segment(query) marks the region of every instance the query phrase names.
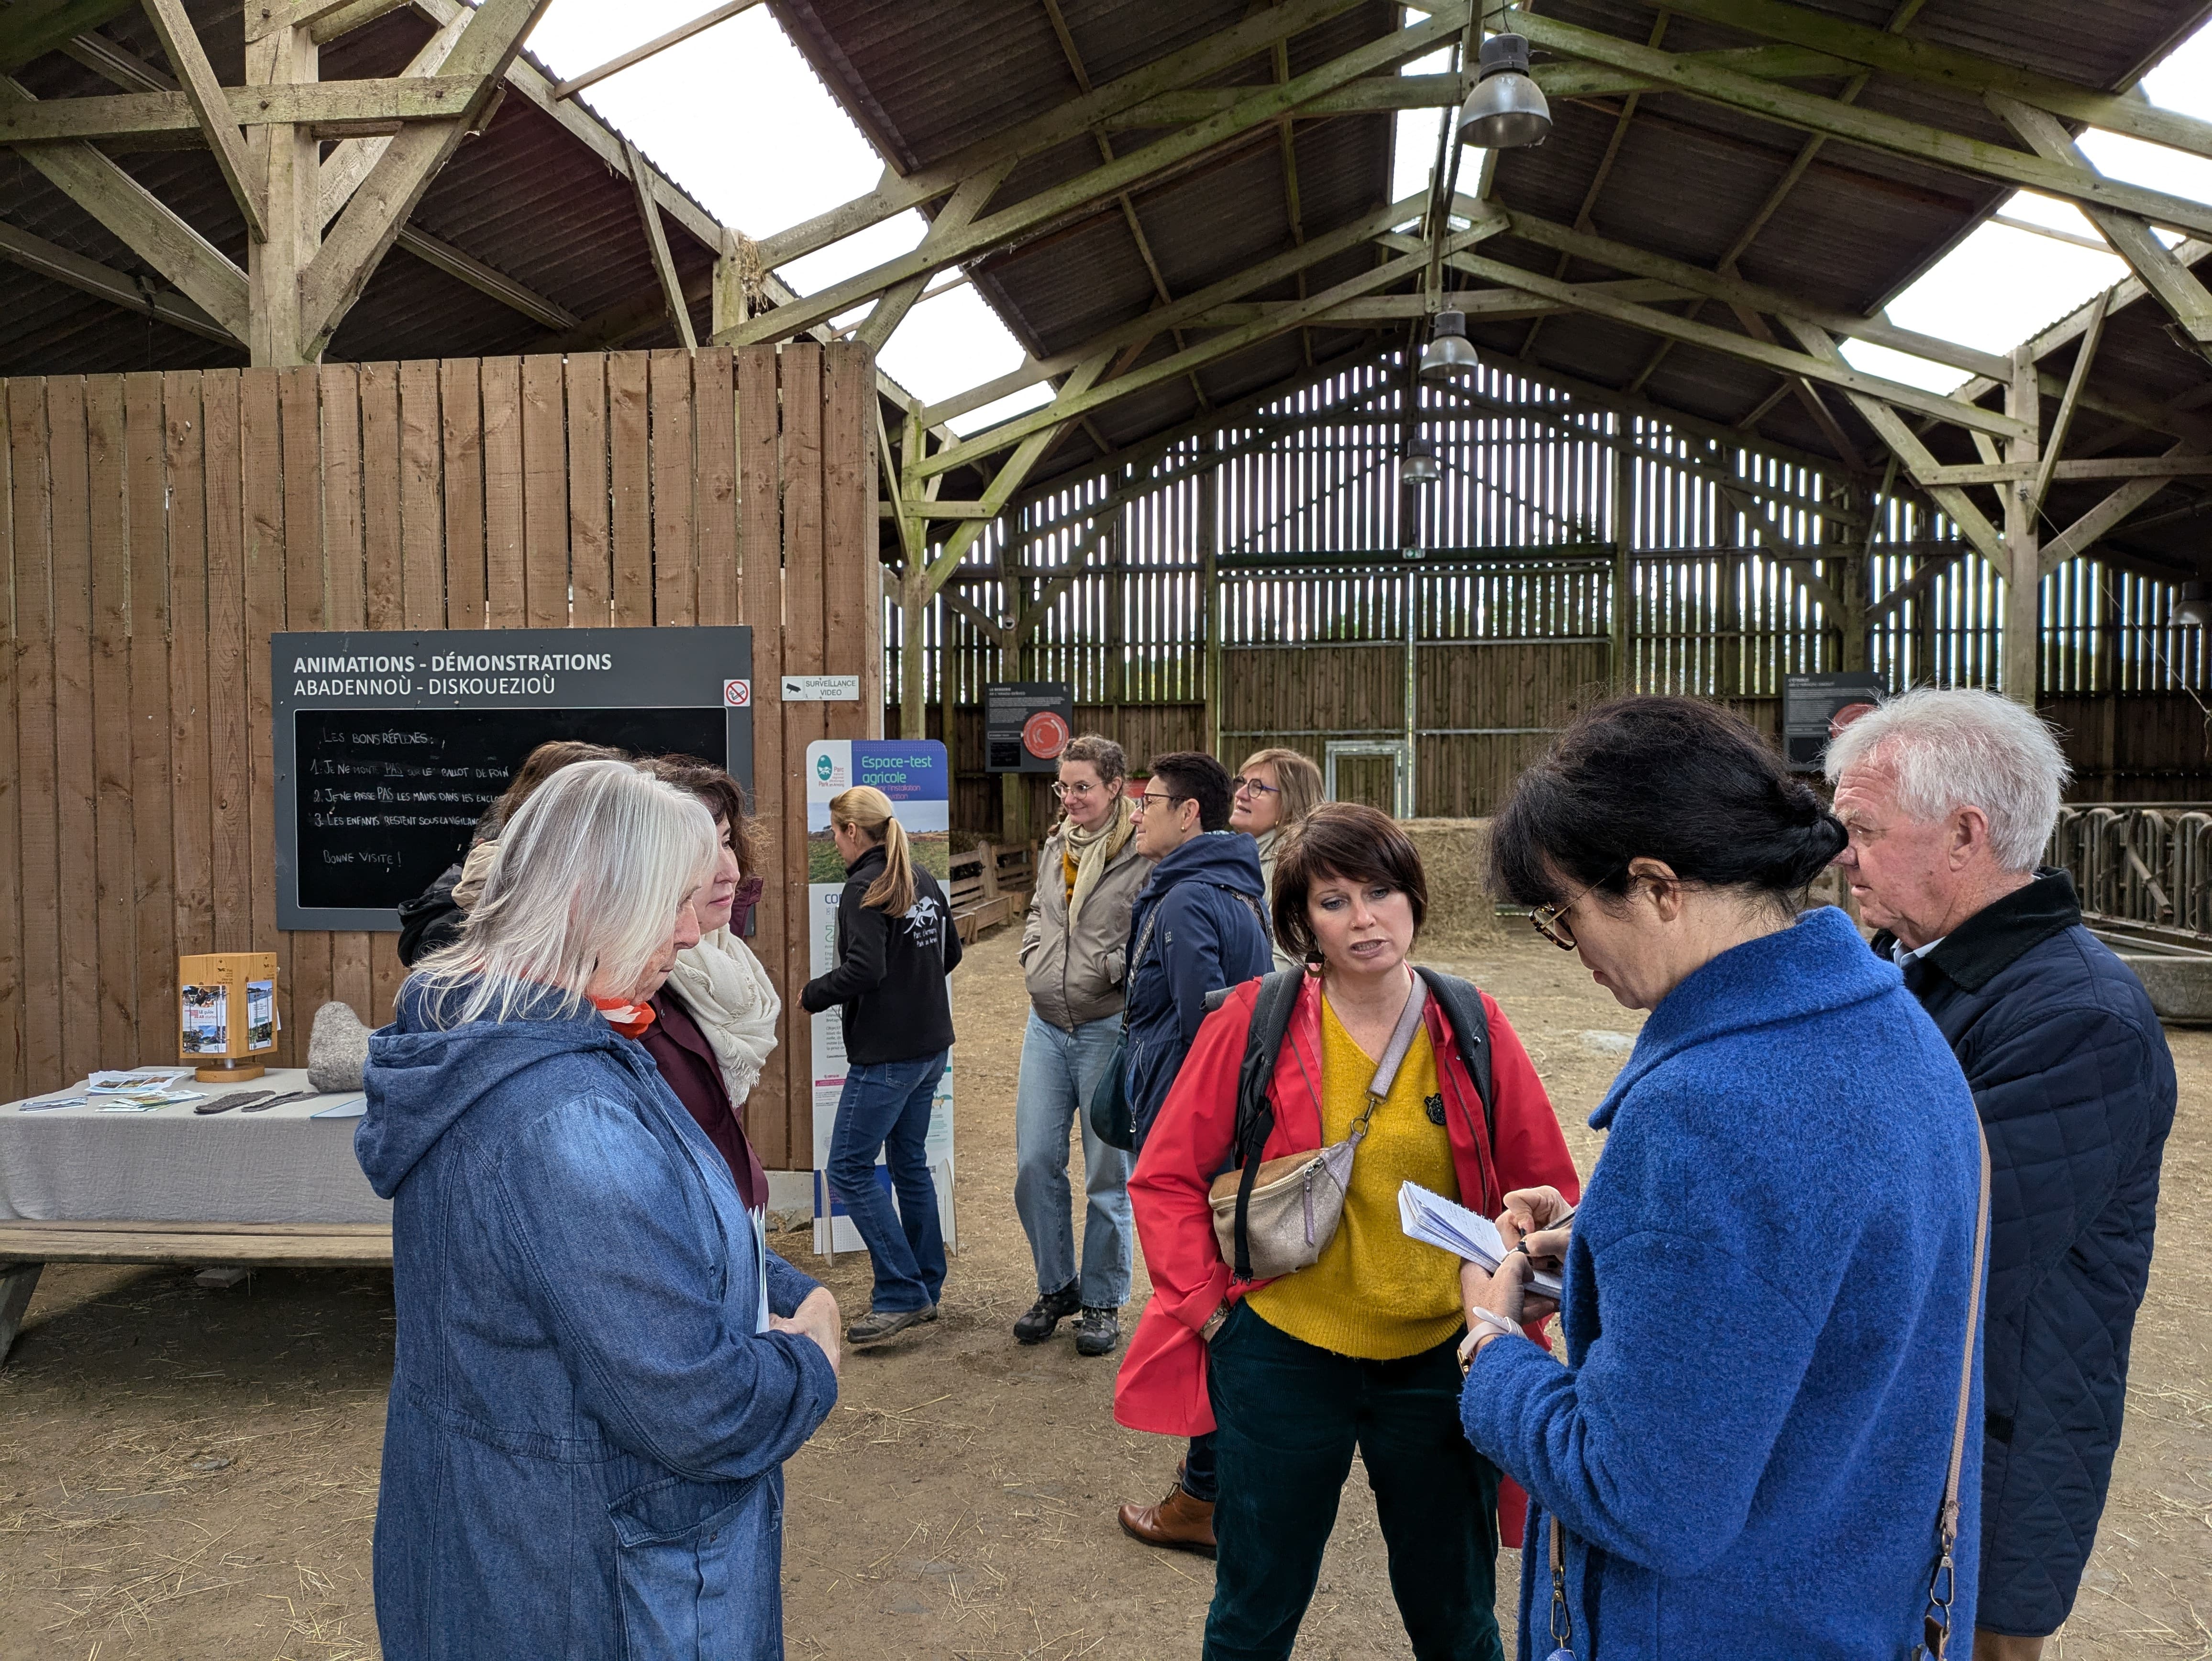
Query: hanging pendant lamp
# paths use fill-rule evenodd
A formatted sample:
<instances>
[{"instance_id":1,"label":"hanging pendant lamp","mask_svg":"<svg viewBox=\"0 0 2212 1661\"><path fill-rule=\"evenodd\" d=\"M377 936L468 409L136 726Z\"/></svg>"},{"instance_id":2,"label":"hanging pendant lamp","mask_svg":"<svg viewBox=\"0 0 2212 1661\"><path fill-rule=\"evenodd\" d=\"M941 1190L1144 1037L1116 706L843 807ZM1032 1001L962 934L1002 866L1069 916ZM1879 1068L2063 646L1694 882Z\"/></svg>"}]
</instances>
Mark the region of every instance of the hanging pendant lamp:
<instances>
[{"instance_id":1,"label":"hanging pendant lamp","mask_svg":"<svg viewBox=\"0 0 2212 1661\"><path fill-rule=\"evenodd\" d=\"M1424 349L1419 365L1419 376L1432 382L1474 373L1480 362L1467 335L1464 313L1455 309L1438 311L1432 322L1431 340Z\"/></svg>"},{"instance_id":2,"label":"hanging pendant lamp","mask_svg":"<svg viewBox=\"0 0 2212 1661\"><path fill-rule=\"evenodd\" d=\"M1544 93L1530 76L1528 43L1524 37L1510 33L1492 35L1480 47L1478 78L1462 110L1457 127L1462 143L1487 149L1520 148L1540 143L1551 131L1552 121Z\"/></svg>"},{"instance_id":3,"label":"hanging pendant lamp","mask_svg":"<svg viewBox=\"0 0 2212 1661\"><path fill-rule=\"evenodd\" d=\"M1430 441L1417 437L1407 441L1401 454L1401 478L1407 483L1424 486L1437 483L1441 478L1441 472Z\"/></svg>"}]
</instances>

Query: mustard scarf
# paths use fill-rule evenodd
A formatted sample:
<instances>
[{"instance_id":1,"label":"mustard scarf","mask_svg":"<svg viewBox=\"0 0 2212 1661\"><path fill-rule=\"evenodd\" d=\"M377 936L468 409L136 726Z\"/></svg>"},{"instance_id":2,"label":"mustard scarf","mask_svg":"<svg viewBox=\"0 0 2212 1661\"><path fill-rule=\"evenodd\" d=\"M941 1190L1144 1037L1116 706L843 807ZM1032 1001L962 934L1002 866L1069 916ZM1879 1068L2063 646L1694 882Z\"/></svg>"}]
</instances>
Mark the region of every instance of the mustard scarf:
<instances>
[{"instance_id":1,"label":"mustard scarf","mask_svg":"<svg viewBox=\"0 0 2212 1661\"><path fill-rule=\"evenodd\" d=\"M1064 846L1077 858L1077 878L1068 902L1068 927L1074 927L1086 897L1097 885L1109 865L1133 836L1133 806L1125 793L1117 796L1113 818L1096 832L1086 832L1070 821L1065 823Z\"/></svg>"}]
</instances>

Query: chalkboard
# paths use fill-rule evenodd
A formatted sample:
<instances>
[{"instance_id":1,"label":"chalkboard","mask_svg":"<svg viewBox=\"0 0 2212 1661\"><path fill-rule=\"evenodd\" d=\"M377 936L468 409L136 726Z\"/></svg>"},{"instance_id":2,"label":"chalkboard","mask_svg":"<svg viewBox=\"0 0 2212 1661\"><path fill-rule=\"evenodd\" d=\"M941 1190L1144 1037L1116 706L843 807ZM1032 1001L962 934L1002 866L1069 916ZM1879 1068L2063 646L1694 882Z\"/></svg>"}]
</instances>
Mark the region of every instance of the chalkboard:
<instances>
[{"instance_id":1,"label":"chalkboard","mask_svg":"<svg viewBox=\"0 0 2212 1661\"><path fill-rule=\"evenodd\" d=\"M479 818L532 748L553 739L587 739L638 754L688 753L721 765L750 793L752 757L750 630L738 625L668 628L276 633L271 639L277 925L282 929L398 929L398 906L420 892L465 851Z\"/></svg>"},{"instance_id":2,"label":"chalkboard","mask_svg":"<svg viewBox=\"0 0 2212 1661\"><path fill-rule=\"evenodd\" d=\"M294 712L299 905L308 910L395 906L419 893L450 864L464 855L478 818L530 751L544 741L580 739L642 755L681 752L726 766L725 719L720 709L381 710L317 709Z\"/></svg>"}]
</instances>

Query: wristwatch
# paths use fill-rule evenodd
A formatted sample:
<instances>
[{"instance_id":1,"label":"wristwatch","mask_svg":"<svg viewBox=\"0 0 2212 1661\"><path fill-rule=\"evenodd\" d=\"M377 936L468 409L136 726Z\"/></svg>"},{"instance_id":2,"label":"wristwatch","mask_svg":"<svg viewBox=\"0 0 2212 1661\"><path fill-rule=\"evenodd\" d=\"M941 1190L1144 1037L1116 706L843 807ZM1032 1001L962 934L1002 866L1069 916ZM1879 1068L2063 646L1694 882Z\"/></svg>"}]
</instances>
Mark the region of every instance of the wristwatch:
<instances>
[{"instance_id":1,"label":"wristwatch","mask_svg":"<svg viewBox=\"0 0 2212 1661\"><path fill-rule=\"evenodd\" d=\"M1209 1316L1199 1330L1201 1340L1210 1343L1225 1323L1231 1311L1231 1305L1224 1299Z\"/></svg>"}]
</instances>

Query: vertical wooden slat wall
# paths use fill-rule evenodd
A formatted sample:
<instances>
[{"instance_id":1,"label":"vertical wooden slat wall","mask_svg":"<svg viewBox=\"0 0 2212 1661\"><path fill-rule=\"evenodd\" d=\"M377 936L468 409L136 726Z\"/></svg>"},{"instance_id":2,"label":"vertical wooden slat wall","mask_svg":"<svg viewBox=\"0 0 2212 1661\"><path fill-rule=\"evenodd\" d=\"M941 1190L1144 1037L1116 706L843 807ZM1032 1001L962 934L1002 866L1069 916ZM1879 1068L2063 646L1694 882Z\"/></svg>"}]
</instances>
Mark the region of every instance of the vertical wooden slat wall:
<instances>
[{"instance_id":1,"label":"vertical wooden slat wall","mask_svg":"<svg viewBox=\"0 0 2212 1661\"><path fill-rule=\"evenodd\" d=\"M750 624L754 631L755 790L772 858L753 944L787 999L783 1043L749 1108L755 1141L771 1167L804 1168L811 1152L808 1022L795 1003L808 971L803 763L810 741L879 735L884 684L871 355L835 344L627 354L0 380L0 1100L54 1087L96 1068L175 1059L174 962L179 952L272 949L281 957L285 1063L302 1060L314 1008L333 998L381 1021L403 976L391 934L283 932L276 928L269 636L279 630ZM784 672L860 675L860 703L782 705L774 692Z\"/></svg>"}]
</instances>

